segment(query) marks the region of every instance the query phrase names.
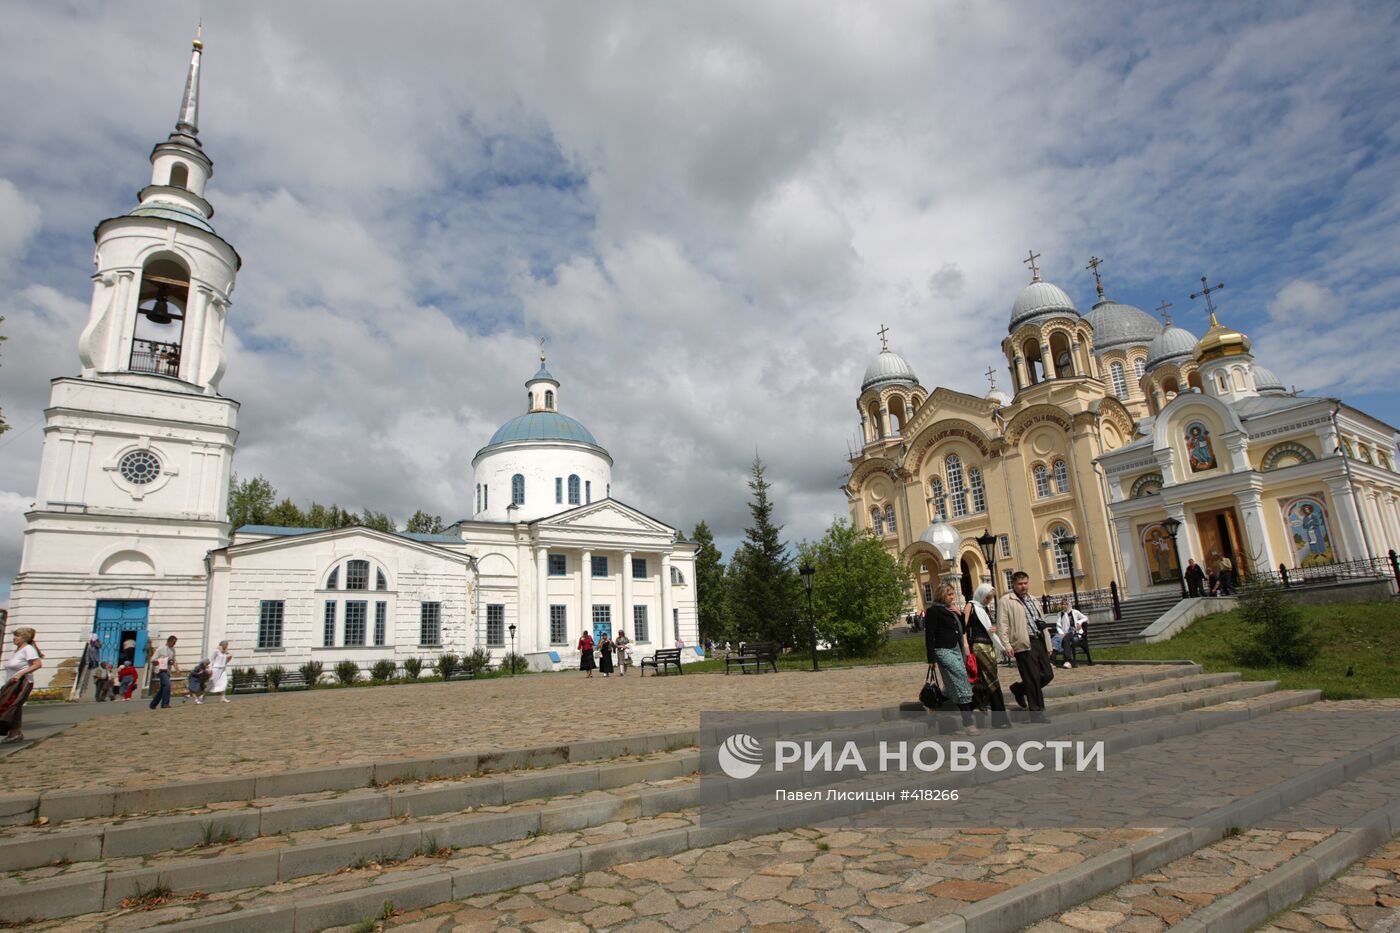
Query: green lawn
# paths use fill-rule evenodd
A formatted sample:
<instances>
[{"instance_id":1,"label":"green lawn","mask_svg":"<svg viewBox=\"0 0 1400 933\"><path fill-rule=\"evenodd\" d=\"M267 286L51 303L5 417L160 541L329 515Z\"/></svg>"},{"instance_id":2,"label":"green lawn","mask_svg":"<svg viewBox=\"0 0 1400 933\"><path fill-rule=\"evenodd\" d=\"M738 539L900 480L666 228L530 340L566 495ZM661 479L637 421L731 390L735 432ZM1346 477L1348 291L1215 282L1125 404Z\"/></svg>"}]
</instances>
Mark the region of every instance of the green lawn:
<instances>
[{"instance_id":1,"label":"green lawn","mask_svg":"<svg viewBox=\"0 0 1400 933\"><path fill-rule=\"evenodd\" d=\"M895 664L914 662L925 663L926 656L922 632L916 636L888 642L872 656L857 658L841 658L830 652L818 652L818 661L821 668ZM783 656L778 659L779 670L811 670L811 656L809 652L798 652ZM725 668L723 652L718 650L714 658L685 665L685 672L723 672ZM639 658L649 653L645 651L640 652L634 651L634 658ZM906 626L900 625L899 630L907 630Z\"/></svg>"},{"instance_id":2,"label":"green lawn","mask_svg":"<svg viewBox=\"0 0 1400 933\"><path fill-rule=\"evenodd\" d=\"M1239 671L1246 680L1277 680L1284 689L1320 688L1327 699L1350 699L1400 696L1400 602L1392 602L1299 607L1307 624L1318 630L1323 650L1312 666L1302 669L1244 667L1233 661L1233 646L1244 639L1243 624L1234 611L1202 617L1187 630L1164 642L1097 650L1094 657L1114 660L1187 659L1200 663L1207 672ZM1347 668L1354 669L1354 676L1346 677Z\"/></svg>"}]
</instances>

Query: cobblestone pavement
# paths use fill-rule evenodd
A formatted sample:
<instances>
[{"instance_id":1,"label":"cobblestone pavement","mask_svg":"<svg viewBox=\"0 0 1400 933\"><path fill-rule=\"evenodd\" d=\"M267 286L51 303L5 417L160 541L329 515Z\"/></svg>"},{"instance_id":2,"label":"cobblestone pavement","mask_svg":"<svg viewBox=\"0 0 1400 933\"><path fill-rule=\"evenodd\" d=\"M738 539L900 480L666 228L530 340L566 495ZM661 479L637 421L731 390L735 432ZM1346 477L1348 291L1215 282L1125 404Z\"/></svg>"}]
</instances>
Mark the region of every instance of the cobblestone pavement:
<instances>
[{"instance_id":1,"label":"cobblestone pavement","mask_svg":"<svg viewBox=\"0 0 1400 933\"><path fill-rule=\"evenodd\" d=\"M1377 933L1400 933L1400 836L1397 836L1314 893L1312 897L1294 909L1281 913L1259 929L1263 933L1311 933L1325 931L1373 931Z\"/></svg>"},{"instance_id":2,"label":"cobblestone pavement","mask_svg":"<svg viewBox=\"0 0 1400 933\"><path fill-rule=\"evenodd\" d=\"M583 677L578 671L476 681L296 692L217 703L178 705L169 709L90 719L0 762L0 793L57 788L140 786L205 777L267 773L393 758L444 754L472 749L497 749L696 728L701 710L843 710L881 707L915 699L923 680L924 665L908 664L758 675L699 673L666 677ZM1081 683L1145 668L1113 665L1056 671L1056 683Z\"/></svg>"}]
</instances>

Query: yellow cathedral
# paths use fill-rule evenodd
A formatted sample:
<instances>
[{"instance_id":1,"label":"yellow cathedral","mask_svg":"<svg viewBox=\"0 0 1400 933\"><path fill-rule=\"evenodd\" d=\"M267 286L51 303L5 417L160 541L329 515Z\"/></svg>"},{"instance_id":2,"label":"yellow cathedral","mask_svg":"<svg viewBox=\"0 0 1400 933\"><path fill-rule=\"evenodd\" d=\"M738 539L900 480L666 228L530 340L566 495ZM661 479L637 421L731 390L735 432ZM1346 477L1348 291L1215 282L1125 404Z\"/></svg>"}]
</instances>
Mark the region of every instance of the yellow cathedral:
<instances>
[{"instance_id":1,"label":"yellow cathedral","mask_svg":"<svg viewBox=\"0 0 1400 933\"><path fill-rule=\"evenodd\" d=\"M1333 398L1299 396L1252 356L1249 337L1219 323L1208 279L1191 299L1204 298L1211 324L1203 339L1172 323L1165 301L1158 309L1164 320L1106 297L1097 257L1090 260L1098 301L1082 316L1065 290L1040 278L1034 251L1030 254L1031 281L1014 300L1003 346L1013 393L998 391L991 368L986 396L922 386L911 363L888 347L887 329L881 328L882 349L866 370L857 401L862 436L844 488L855 527L870 530L915 573L914 608L926 608L938 581L957 583L965 598L984 580L1005 592L1014 570L1028 571L1035 595L1080 595L1081 601L1103 603L1113 582L1124 596L1168 595L1181 590L1181 567L1191 558L1210 572L1232 565L1237 576L1266 572L1319 573L1344 562L1369 562L1381 576L1385 553L1400 546L1400 476L1396 472L1397 429ZM976 539L991 534L994 569Z\"/></svg>"}]
</instances>

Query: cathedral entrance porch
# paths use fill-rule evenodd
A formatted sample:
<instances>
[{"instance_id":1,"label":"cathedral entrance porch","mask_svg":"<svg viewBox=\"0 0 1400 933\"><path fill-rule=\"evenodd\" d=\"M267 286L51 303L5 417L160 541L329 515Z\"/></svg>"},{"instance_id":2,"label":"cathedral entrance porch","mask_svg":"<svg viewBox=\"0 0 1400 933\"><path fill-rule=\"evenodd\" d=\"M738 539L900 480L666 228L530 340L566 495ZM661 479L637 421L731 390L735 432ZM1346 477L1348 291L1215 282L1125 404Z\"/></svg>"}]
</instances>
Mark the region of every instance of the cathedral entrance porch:
<instances>
[{"instance_id":1,"label":"cathedral entrance porch","mask_svg":"<svg viewBox=\"0 0 1400 933\"><path fill-rule=\"evenodd\" d=\"M1238 573L1247 567L1252 566L1252 562L1242 560L1248 553L1238 515L1233 506L1221 509L1196 513L1195 518L1197 536L1202 548L1201 560L1209 573L1218 573L1221 557L1228 558L1235 570L1235 580L1239 580Z\"/></svg>"}]
</instances>

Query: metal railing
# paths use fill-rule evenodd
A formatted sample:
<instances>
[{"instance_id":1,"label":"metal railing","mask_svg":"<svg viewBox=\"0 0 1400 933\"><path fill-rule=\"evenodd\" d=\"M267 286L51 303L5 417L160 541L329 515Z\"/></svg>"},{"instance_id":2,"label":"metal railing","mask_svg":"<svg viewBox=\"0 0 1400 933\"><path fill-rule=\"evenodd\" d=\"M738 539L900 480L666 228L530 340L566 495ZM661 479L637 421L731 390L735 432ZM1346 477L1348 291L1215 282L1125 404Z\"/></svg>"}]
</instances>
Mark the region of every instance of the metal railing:
<instances>
[{"instance_id":1,"label":"metal railing","mask_svg":"<svg viewBox=\"0 0 1400 933\"><path fill-rule=\"evenodd\" d=\"M1289 588L1333 584L1337 582L1375 580L1393 577L1400 587L1400 564L1393 549L1387 556L1293 568L1280 564L1278 570L1252 574L1256 578L1266 580Z\"/></svg>"},{"instance_id":2,"label":"metal railing","mask_svg":"<svg viewBox=\"0 0 1400 933\"><path fill-rule=\"evenodd\" d=\"M138 339L133 340L129 369L134 372L143 372L175 377L179 377L181 346L175 343L167 343Z\"/></svg>"}]
</instances>

